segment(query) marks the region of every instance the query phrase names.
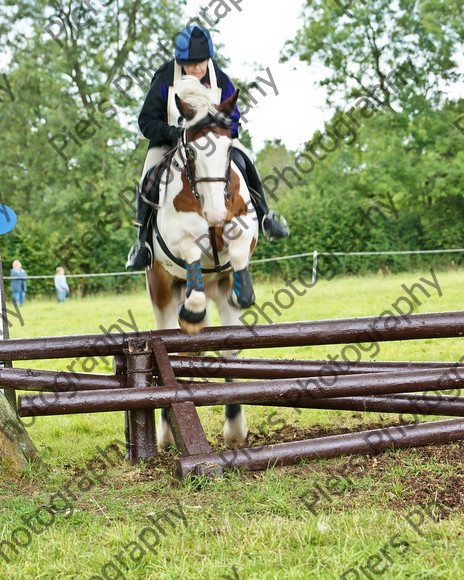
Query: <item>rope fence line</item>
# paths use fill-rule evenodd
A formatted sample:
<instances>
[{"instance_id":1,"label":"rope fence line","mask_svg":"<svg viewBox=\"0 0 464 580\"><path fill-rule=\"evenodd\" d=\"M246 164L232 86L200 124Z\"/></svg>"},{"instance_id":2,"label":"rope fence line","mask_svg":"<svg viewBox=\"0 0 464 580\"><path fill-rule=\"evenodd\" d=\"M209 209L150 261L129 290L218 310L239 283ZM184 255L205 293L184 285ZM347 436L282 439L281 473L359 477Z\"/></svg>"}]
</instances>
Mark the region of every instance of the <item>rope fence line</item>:
<instances>
[{"instance_id":1,"label":"rope fence line","mask_svg":"<svg viewBox=\"0 0 464 580\"><path fill-rule=\"evenodd\" d=\"M462 249L423 250L385 251L359 252L331 252L317 251L276 257L251 260L249 264L254 264L298 258L313 257L313 264L317 264L317 260L319 256L363 256L386 255L404 255L429 254L464 253L464 248ZM88 274L66 274L66 278L77 278L100 277L110 276L133 275L145 274L144 269L143 271L125 272L94 273ZM27 280L36 279L53 279L55 275L41 275L37 276L28 276ZM4 279L25 279L20 277L3 276Z\"/></svg>"}]
</instances>

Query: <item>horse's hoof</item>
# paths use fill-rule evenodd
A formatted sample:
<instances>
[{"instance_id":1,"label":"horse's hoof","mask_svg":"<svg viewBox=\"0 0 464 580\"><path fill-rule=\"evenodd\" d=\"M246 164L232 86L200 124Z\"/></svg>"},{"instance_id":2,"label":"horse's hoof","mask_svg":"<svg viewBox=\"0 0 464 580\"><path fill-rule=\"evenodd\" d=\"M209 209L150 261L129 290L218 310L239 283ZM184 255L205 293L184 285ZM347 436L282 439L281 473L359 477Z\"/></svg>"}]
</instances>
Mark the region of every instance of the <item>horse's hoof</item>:
<instances>
[{"instance_id":1,"label":"horse's hoof","mask_svg":"<svg viewBox=\"0 0 464 580\"><path fill-rule=\"evenodd\" d=\"M230 305L236 308L250 308L255 302L255 294L253 290L253 286L250 274L246 268L234 273L234 284L227 295L227 299Z\"/></svg>"},{"instance_id":2,"label":"horse's hoof","mask_svg":"<svg viewBox=\"0 0 464 580\"><path fill-rule=\"evenodd\" d=\"M179 325L182 330L184 330L187 334L192 335L200 333L202 329L203 329L205 325L204 321L201 323L197 324L193 324L185 321L179 318Z\"/></svg>"},{"instance_id":3,"label":"horse's hoof","mask_svg":"<svg viewBox=\"0 0 464 580\"><path fill-rule=\"evenodd\" d=\"M205 325L206 309L199 313L192 312L186 308L184 304L182 304L179 309L179 324L182 329L189 334L198 334L202 329Z\"/></svg>"},{"instance_id":4,"label":"horse's hoof","mask_svg":"<svg viewBox=\"0 0 464 580\"><path fill-rule=\"evenodd\" d=\"M243 447L245 446L246 439L248 431L246 421L243 412L233 419L227 419L224 426L224 439L227 446L232 448Z\"/></svg>"},{"instance_id":5,"label":"horse's hoof","mask_svg":"<svg viewBox=\"0 0 464 580\"><path fill-rule=\"evenodd\" d=\"M171 429L167 421L160 415L160 420L158 424L157 437L157 447L160 452L167 450L171 446L175 444L174 437Z\"/></svg>"},{"instance_id":6,"label":"horse's hoof","mask_svg":"<svg viewBox=\"0 0 464 580\"><path fill-rule=\"evenodd\" d=\"M248 269L246 268L233 273L234 283L228 294L228 301L233 307L241 309L251 307L255 301L255 296L250 275Z\"/></svg>"}]
</instances>

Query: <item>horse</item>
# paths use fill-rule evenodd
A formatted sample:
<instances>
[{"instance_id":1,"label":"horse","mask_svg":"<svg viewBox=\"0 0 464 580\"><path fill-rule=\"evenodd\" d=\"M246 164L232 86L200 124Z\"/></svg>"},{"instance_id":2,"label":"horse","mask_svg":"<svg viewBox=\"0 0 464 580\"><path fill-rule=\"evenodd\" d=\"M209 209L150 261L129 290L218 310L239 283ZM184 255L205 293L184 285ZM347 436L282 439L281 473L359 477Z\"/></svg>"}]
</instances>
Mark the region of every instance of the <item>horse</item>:
<instances>
[{"instance_id":1,"label":"horse","mask_svg":"<svg viewBox=\"0 0 464 580\"><path fill-rule=\"evenodd\" d=\"M241 309L250 307L254 302L254 293L248 265L258 239L258 221L246 182L232 159L232 139L230 129L230 116L234 110L239 94L238 90L220 105L211 103L211 92L194 77L185 76L177 82L175 99L181 118L182 133L174 150L170 152L161 180L158 208L153 223L153 266L146 270L147 289L153 306L157 329L175 328L178 324L189 334L199 333L208 321L208 307L211 300L216 303L222 325L240 325ZM243 445L247 434L245 417L240 404L225 406L224 440L228 446ZM158 427L158 446L161 451L173 442L173 435L167 421L167 410L163 408ZM226 356L235 356L230 350Z\"/></svg>"}]
</instances>

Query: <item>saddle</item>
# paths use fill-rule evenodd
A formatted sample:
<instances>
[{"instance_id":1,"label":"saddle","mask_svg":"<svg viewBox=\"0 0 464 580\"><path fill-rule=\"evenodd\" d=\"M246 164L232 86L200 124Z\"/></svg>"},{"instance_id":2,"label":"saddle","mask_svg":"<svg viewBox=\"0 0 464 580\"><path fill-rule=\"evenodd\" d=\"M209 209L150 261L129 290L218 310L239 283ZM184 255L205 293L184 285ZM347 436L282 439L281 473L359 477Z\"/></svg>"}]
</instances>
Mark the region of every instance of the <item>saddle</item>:
<instances>
[{"instance_id":1,"label":"saddle","mask_svg":"<svg viewBox=\"0 0 464 580\"><path fill-rule=\"evenodd\" d=\"M261 197L259 192L260 184L260 179L256 169L251 161L240 149L233 147L232 150L232 159L240 171L250 192L251 197L253 202Z\"/></svg>"},{"instance_id":2,"label":"saddle","mask_svg":"<svg viewBox=\"0 0 464 580\"><path fill-rule=\"evenodd\" d=\"M156 215L156 211L159 209L160 189L161 178L163 174L168 167L174 154L175 150L175 149L167 153L161 160L159 164L154 166L148 170L143 179L141 189L141 199L152 208L152 212Z\"/></svg>"}]
</instances>

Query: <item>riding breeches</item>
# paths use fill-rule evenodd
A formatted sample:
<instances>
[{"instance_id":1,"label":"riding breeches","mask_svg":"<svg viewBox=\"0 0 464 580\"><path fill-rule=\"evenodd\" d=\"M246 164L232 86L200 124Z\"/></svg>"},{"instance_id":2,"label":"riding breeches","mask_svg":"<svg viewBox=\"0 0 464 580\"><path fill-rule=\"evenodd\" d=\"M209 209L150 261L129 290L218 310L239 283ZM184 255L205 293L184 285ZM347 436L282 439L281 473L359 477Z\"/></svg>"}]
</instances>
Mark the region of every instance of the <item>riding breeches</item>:
<instances>
[{"instance_id":1,"label":"riding breeches","mask_svg":"<svg viewBox=\"0 0 464 580\"><path fill-rule=\"evenodd\" d=\"M140 184L142 184L144 176L149 169L159 164L161 160L164 156L170 149L170 147L166 145L161 146L149 148L147 153L140 181Z\"/></svg>"}]
</instances>

